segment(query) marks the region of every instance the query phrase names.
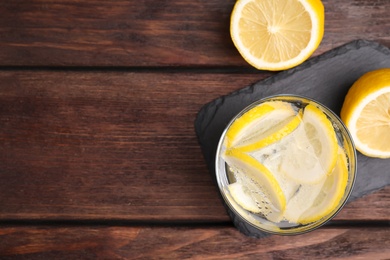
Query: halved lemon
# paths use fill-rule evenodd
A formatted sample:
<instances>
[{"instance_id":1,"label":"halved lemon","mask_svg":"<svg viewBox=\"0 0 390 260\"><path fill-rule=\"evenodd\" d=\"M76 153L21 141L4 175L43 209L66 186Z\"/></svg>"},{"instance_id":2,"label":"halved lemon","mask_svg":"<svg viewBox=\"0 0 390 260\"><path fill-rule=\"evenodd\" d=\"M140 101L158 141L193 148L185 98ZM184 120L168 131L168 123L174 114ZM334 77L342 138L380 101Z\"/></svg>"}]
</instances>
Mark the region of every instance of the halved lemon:
<instances>
[{"instance_id":1,"label":"halved lemon","mask_svg":"<svg viewBox=\"0 0 390 260\"><path fill-rule=\"evenodd\" d=\"M324 113L314 105L308 104L304 109L302 120L302 124L291 134L288 137L282 161L280 166L282 171L290 178L301 184L312 184L320 182L326 175L331 173L337 161L338 147L337 137L332 124Z\"/></svg>"},{"instance_id":2,"label":"halved lemon","mask_svg":"<svg viewBox=\"0 0 390 260\"><path fill-rule=\"evenodd\" d=\"M241 152L235 148L225 151L224 158L229 168L234 174L236 179L236 183L230 184L229 190L234 200L242 207L253 212L260 212L266 216L270 215L272 216L276 213L281 214L284 210L286 204L286 200L283 191L272 173L261 163L249 155Z\"/></svg>"},{"instance_id":3,"label":"halved lemon","mask_svg":"<svg viewBox=\"0 0 390 260\"><path fill-rule=\"evenodd\" d=\"M290 68L300 64L308 58L318 47L322 39L324 31L324 8L321 0L238 0L235 5L231 15L230 33L234 44L244 59L253 66L259 69L276 71Z\"/></svg>"},{"instance_id":4,"label":"halved lemon","mask_svg":"<svg viewBox=\"0 0 390 260\"><path fill-rule=\"evenodd\" d=\"M344 101L341 112L341 118L349 130L357 150L368 156L383 158L390 158L390 68L384 68L369 72L360 77L352 86L349 90Z\"/></svg>"},{"instance_id":5,"label":"halved lemon","mask_svg":"<svg viewBox=\"0 0 390 260\"><path fill-rule=\"evenodd\" d=\"M235 147L241 149L241 151L250 151L255 149L259 149L264 146L268 145L282 138L296 128L300 122L300 116L296 116L296 112L290 104L282 101L274 101L270 102L266 102L254 107L235 120L229 128L226 134L227 144L227 148Z\"/></svg>"}]
</instances>

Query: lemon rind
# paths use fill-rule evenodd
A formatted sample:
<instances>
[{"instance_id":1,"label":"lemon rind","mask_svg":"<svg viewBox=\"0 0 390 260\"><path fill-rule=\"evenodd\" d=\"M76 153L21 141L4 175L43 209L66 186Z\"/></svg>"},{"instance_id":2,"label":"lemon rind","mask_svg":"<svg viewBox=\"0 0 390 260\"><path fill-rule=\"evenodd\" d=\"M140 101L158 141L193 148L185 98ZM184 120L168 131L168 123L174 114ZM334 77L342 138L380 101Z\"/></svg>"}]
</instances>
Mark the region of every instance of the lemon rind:
<instances>
[{"instance_id":1,"label":"lemon rind","mask_svg":"<svg viewBox=\"0 0 390 260\"><path fill-rule=\"evenodd\" d=\"M353 137L354 142L357 150L363 154L368 156L382 158L390 158L390 151L383 151L371 148L367 143L361 141L357 136L357 129L356 125L359 118L362 112L367 105L367 104L376 99L383 94L390 93L390 86L388 86L375 91L366 96L350 111L351 115L346 123L346 125L350 132Z\"/></svg>"},{"instance_id":2,"label":"lemon rind","mask_svg":"<svg viewBox=\"0 0 390 260\"><path fill-rule=\"evenodd\" d=\"M315 222L325 217L337 208L344 196L346 187L348 182L348 164L345 152L340 147L337 159L338 157L337 163L334 170L332 174L337 174L334 171L339 170L338 175L341 175L337 177L333 177L338 181L336 191L336 196L331 197L331 201L325 209L321 207L322 211L318 212L318 210L315 215L304 216L305 212L302 215L298 220L298 223L303 224L307 224ZM313 209L309 208L308 211ZM330 178L333 176L327 176Z\"/></svg>"},{"instance_id":3,"label":"lemon rind","mask_svg":"<svg viewBox=\"0 0 390 260\"><path fill-rule=\"evenodd\" d=\"M282 128L275 132L262 139L248 145L242 146L238 146L237 149L238 149L242 152L251 152L262 149L263 148L279 141L290 134L301 124L302 120L302 111L301 111L293 117L290 121L285 124Z\"/></svg>"},{"instance_id":4,"label":"lemon rind","mask_svg":"<svg viewBox=\"0 0 390 260\"><path fill-rule=\"evenodd\" d=\"M259 184L264 185L269 185L267 192L275 199L276 205L274 205L280 212L284 211L286 204L286 199L284 193L279 184L271 172L261 163L251 156L236 149L232 148L233 149L226 150L224 154L225 160L229 165L234 167L234 163L228 158L232 158L238 160L242 163L244 163L248 166L252 167L255 170L256 174L253 174L251 171L245 172L245 175L250 178L256 180L260 179ZM269 183L263 183L262 178Z\"/></svg>"}]
</instances>

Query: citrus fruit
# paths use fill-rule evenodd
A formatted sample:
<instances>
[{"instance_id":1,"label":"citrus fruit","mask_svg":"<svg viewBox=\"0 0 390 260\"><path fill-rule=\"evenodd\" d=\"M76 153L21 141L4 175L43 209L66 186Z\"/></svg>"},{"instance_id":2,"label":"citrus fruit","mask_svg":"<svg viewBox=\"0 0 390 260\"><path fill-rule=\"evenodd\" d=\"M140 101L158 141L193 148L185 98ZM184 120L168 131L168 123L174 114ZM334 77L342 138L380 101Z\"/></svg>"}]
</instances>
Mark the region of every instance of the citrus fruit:
<instances>
[{"instance_id":1,"label":"citrus fruit","mask_svg":"<svg viewBox=\"0 0 390 260\"><path fill-rule=\"evenodd\" d=\"M284 158L284 153L285 149L284 142L287 137L280 141L275 143L256 151L249 153L252 156L266 167L274 176L281 188L284 194L287 202L294 195L299 188L300 184L290 178L282 171L280 166L282 161Z\"/></svg>"},{"instance_id":2,"label":"citrus fruit","mask_svg":"<svg viewBox=\"0 0 390 260\"><path fill-rule=\"evenodd\" d=\"M270 130L265 132L263 136L259 135L256 135L257 138L252 138L252 142L248 144L237 147L239 149L244 152L248 152L260 149L269 145L273 143L277 142L294 131L300 124L302 119L302 114L298 112L294 117L290 117L273 126Z\"/></svg>"},{"instance_id":3,"label":"citrus fruit","mask_svg":"<svg viewBox=\"0 0 390 260\"><path fill-rule=\"evenodd\" d=\"M308 209L301 214L298 220L298 223L304 224L316 221L326 216L336 209L338 205L342 199L344 195L348 180L348 164L345 152L340 148L338 155L338 159L335 168L332 173L328 176L320 189L320 191L313 201Z\"/></svg>"},{"instance_id":4,"label":"citrus fruit","mask_svg":"<svg viewBox=\"0 0 390 260\"><path fill-rule=\"evenodd\" d=\"M266 102L252 108L233 122L226 134L227 142L227 148L238 147L242 149L242 151L249 151L254 149L258 149L271 143L276 141L296 128L300 122L300 117L296 117L296 112L290 104L280 101L274 102Z\"/></svg>"},{"instance_id":5,"label":"citrus fruit","mask_svg":"<svg viewBox=\"0 0 390 260\"><path fill-rule=\"evenodd\" d=\"M232 40L242 57L250 64L258 69L275 71L287 69L298 65L306 60L318 47L322 39L324 31L324 8L321 0L238 0L233 9L231 16L230 32Z\"/></svg>"},{"instance_id":6,"label":"citrus fruit","mask_svg":"<svg viewBox=\"0 0 390 260\"><path fill-rule=\"evenodd\" d=\"M314 105L308 104L304 109L302 120L302 124L286 139L285 149L283 159L280 166L282 171L290 178L302 184L310 184L317 183L332 171L336 163L338 144L336 134L332 124L323 112Z\"/></svg>"},{"instance_id":7,"label":"citrus fruit","mask_svg":"<svg viewBox=\"0 0 390 260\"><path fill-rule=\"evenodd\" d=\"M315 199L320 193L325 180L324 178L321 182L314 184L304 184L299 187L297 191L288 202L286 206L286 209L284 213L284 218L292 223L300 223L300 217L305 211L309 209L314 202Z\"/></svg>"},{"instance_id":8,"label":"citrus fruit","mask_svg":"<svg viewBox=\"0 0 390 260\"><path fill-rule=\"evenodd\" d=\"M225 152L224 158L231 170L235 175L236 181L241 187L237 185L229 187L231 195L236 202L245 209L255 212L261 211L266 217L274 211L277 212L283 212L286 204L284 193L272 173L263 165L258 161L246 153L243 153L236 149L230 149ZM258 209L255 209L254 205L257 205Z\"/></svg>"},{"instance_id":9,"label":"citrus fruit","mask_svg":"<svg viewBox=\"0 0 390 260\"><path fill-rule=\"evenodd\" d=\"M390 68L383 68L366 73L357 80L348 91L343 104L341 112L341 117L348 129L356 146L356 149L367 156L383 158L390 158L390 72Z\"/></svg>"},{"instance_id":10,"label":"citrus fruit","mask_svg":"<svg viewBox=\"0 0 390 260\"><path fill-rule=\"evenodd\" d=\"M247 210L255 213L259 213L260 209L257 204L255 200L252 196L252 191L247 185L237 182L228 185L228 189L234 200L242 207Z\"/></svg>"}]
</instances>

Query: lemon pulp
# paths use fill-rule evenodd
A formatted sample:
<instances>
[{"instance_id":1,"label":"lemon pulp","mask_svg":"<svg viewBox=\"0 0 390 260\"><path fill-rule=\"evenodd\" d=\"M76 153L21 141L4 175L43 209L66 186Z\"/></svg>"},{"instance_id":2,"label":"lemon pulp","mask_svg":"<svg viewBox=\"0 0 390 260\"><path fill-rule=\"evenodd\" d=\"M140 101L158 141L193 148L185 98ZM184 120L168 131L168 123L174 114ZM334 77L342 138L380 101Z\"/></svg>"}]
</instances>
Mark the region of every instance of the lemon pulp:
<instances>
[{"instance_id":1,"label":"lemon pulp","mask_svg":"<svg viewBox=\"0 0 390 260\"><path fill-rule=\"evenodd\" d=\"M230 31L233 42L244 59L250 64L259 69L272 70L277 70L288 69L301 63L307 59L318 47L322 39L324 31L324 8L321 0L238 0L235 5L231 15L231 20Z\"/></svg>"},{"instance_id":2,"label":"lemon pulp","mask_svg":"<svg viewBox=\"0 0 390 260\"><path fill-rule=\"evenodd\" d=\"M341 118L349 130L355 143L357 150L366 155L371 157L386 158L390 158L390 72L390 68L384 68L368 72L363 75L352 85L347 94L344 101L341 112Z\"/></svg>"},{"instance_id":3,"label":"lemon pulp","mask_svg":"<svg viewBox=\"0 0 390 260\"><path fill-rule=\"evenodd\" d=\"M326 116L320 109L313 105L310 104L305 107L303 116L302 123L293 136L292 140L286 146L286 150L284 159L281 164L281 169L286 173L288 177L295 180L300 183L317 183L323 179L326 174L330 173L336 164L337 156L337 147L338 147L336 135L332 124Z\"/></svg>"}]
</instances>

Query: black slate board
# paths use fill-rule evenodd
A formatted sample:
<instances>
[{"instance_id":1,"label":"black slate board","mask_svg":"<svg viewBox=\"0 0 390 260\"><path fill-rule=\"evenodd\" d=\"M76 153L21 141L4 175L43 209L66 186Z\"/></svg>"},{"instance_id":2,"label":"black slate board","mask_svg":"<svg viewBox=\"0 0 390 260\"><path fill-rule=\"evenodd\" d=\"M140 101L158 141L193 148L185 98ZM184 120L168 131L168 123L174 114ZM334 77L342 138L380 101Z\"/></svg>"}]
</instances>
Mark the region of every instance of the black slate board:
<instances>
[{"instance_id":1,"label":"black slate board","mask_svg":"<svg viewBox=\"0 0 390 260\"><path fill-rule=\"evenodd\" d=\"M316 100L325 105L339 115L344 98L348 90L355 81L366 72L381 68L390 68L390 50L386 47L375 42L363 40L356 40L311 59L292 69L281 72L266 79L217 99L203 106L199 112L195 121L195 129L205 160L215 182L215 156L219 138L231 119L241 110L256 100L269 96L279 94L293 94L302 95ZM357 159L357 176L354 188L348 202L382 188L390 184L390 159L378 159L366 157L358 152ZM258 231L251 226L245 223L237 216L227 208L228 212L237 228L246 235L257 237L263 237L268 235Z\"/></svg>"}]
</instances>

